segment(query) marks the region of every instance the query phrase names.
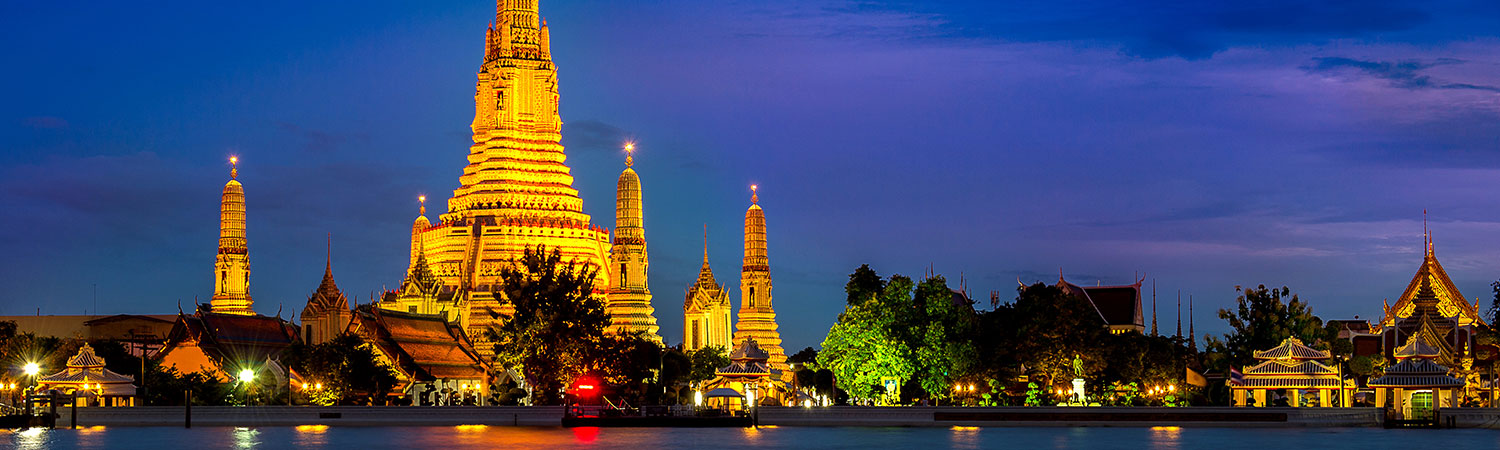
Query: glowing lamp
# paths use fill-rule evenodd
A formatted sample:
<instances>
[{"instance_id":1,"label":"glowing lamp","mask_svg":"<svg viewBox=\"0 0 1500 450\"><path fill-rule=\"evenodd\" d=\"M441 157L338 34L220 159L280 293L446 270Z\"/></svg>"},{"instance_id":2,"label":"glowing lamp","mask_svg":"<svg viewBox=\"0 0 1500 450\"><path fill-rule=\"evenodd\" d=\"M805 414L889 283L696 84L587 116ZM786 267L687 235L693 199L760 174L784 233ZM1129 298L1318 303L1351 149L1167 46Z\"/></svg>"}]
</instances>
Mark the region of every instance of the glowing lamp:
<instances>
[{"instance_id":1,"label":"glowing lamp","mask_svg":"<svg viewBox=\"0 0 1500 450\"><path fill-rule=\"evenodd\" d=\"M1169 384L1168 390L1171 392L1175 392L1175 384L1171 384L1170 386Z\"/></svg>"},{"instance_id":2,"label":"glowing lamp","mask_svg":"<svg viewBox=\"0 0 1500 450\"><path fill-rule=\"evenodd\" d=\"M244 369L238 373L238 377L241 382L246 383L252 382L256 373L251 369Z\"/></svg>"},{"instance_id":3,"label":"glowing lamp","mask_svg":"<svg viewBox=\"0 0 1500 450\"><path fill-rule=\"evenodd\" d=\"M703 393L700 391L694 391L694 398L695 406L701 407L703 404Z\"/></svg>"},{"instance_id":4,"label":"glowing lamp","mask_svg":"<svg viewBox=\"0 0 1500 450\"><path fill-rule=\"evenodd\" d=\"M237 157L235 156L231 156L229 159L229 161L233 164L237 163Z\"/></svg>"},{"instance_id":5,"label":"glowing lamp","mask_svg":"<svg viewBox=\"0 0 1500 450\"><path fill-rule=\"evenodd\" d=\"M39 373L40 369L38 364L34 362L28 362L24 367L24 372L29 376L35 376Z\"/></svg>"},{"instance_id":6,"label":"glowing lamp","mask_svg":"<svg viewBox=\"0 0 1500 450\"><path fill-rule=\"evenodd\" d=\"M321 390L322 388L322 386L320 382L315 384L315 389Z\"/></svg>"},{"instance_id":7,"label":"glowing lamp","mask_svg":"<svg viewBox=\"0 0 1500 450\"><path fill-rule=\"evenodd\" d=\"M812 400L804 400L804 407L807 408L811 408L812 406Z\"/></svg>"},{"instance_id":8,"label":"glowing lamp","mask_svg":"<svg viewBox=\"0 0 1500 450\"><path fill-rule=\"evenodd\" d=\"M633 151L635 147L633 142L627 142L624 147L624 149L628 152L633 152Z\"/></svg>"},{"instance_id":9,"label":"glowing lamp","mask_svg":"<svg viewBox=\"0 0 1500 450\"><path fill-rule=\"evenodd\" d=\"M591 384L581 384L576 387L581 390L591 390L595 389L595 386Z\"/></svg>"}]
</instances>

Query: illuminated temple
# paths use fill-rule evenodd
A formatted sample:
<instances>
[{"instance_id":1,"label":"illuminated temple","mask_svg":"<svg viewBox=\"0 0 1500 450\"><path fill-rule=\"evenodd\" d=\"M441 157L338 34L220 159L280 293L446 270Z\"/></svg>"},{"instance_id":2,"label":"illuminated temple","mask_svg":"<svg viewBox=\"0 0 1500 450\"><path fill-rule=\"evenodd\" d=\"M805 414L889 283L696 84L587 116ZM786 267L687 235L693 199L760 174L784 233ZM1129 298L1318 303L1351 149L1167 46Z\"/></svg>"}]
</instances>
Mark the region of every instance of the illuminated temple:
<instances>
[{"instance_id":1,"label":"illuminated temple","mask_svg":"<svg viewBox=\"0 0 1500 450\"><path fill-rule=\"evenodd\" d=\"M703 263L696 281L686 292L684 304L684 331L683 350L689 352L708 347L716 347L726 352L733 348L732 337L731 304L727 287L718 283L715 279L708 258L707 233L705 228Z\"/></svg>"},{"instance_id":2,"label":"illuminated temple","mask_svg":"<svg viewBox=\"0 0 1500 450\"><path fill-rule=\"evenodd\" d=\"M231 157L231 179L225 185L222 193L219 243L215 265L215 286L214 295L211 299L211 310L216 313L225 314L253 315L253 301L248 292L250 267L248 261L248 249L246 235L245 200L243 186L237 180L237 158Z\"/></svg>"},{"instance_id":3,"label":"illuminated temple","mask_svg":"<svg viewBox=\"0 0 1500 450\"><path fill-rule=\"evenodd\" d=\"M459 184L436 223L427 222L424 211L414 222L411 239L413 254L401 292L384 298L380 307L409 313L442 314L460 323L481 353L488 357L494 351L484 337L496 314L510 315L510 306L497 296L500 271L530 247L561 251L563 257L598 269L593 294L604 300L611 315L610 331L640 332L659 342L646 282L646 250L640 210L640 182L631 168L621 174L618 222L612 250L610 232L592 223L573 182L562 144L557 71L551 59L548 26L538 18L538 0L498 0L494 24L486 31L484 58L476 79L472 143Z\"/></svg>"},{"instance_id":4,"label":"illuminated temple","mask_svg":"<svg viewBox=\"0 0 1500 450\"><path fill-rule=\"evenodd\" d=\"M741 307L738 313L739 317L733 336L736 343L751 339L756 341L759 349L768 353L767 363L770 368L785 372L789 372L772 304L772 281L770 275L764 211L758 203L757 187L752 185L752 205L747 209L744 224L744 253L741 277Z\"/></svg>"}]
</instances>

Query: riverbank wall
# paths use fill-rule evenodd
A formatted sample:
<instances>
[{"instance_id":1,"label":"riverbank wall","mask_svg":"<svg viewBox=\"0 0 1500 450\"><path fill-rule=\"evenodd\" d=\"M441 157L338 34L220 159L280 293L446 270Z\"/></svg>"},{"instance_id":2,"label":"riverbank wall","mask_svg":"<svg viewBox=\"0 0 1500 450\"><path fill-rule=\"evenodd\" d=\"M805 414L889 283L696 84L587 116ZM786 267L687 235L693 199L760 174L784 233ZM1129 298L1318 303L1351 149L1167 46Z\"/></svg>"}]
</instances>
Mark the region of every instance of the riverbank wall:
<instances>
[{"instance_id":1,"label":"riverbank wall","mask_svg":"<svg viewBox=\"0 0 1500 450\"><path fill-rule=\"evenodd\" d=\"M759 425L792 426L876 426L921 427L1153 427L1161 426L1188 427L1377 427L1383 426L1384 414L1379 408L1252 408L1200 407L1186 408L1114 407L1001 407L983 408L961 407L841 407L825 408L761 407L757 413Z\"/></svg>"},{"instance_id":2,"label":"riverbank wall","mask_svg":"<svg viewBox=\"0 0 1500 450\"><path fill-rule=\"evenodd\" d=\"M1382 427L1385 413L1380 408L1233 408L1223 407L1155 408L1135 407L1127 408L1005 407L983 408L961 407L760 407L756 412L759 425L809 427L1246 427L1277 428L1320 427ZM255 406L251 407L195 406L191 412L191 425L206 427L233 426L237 427L323 425L360 426L561 426L563 407L369 407ZM88 407L77 409L78 426L184 426L187 418L185 407L162 407L106 408ZM1500 408L1448 408L1438 411L1445 427L1500 429ZM59 408L57 426L65 429L73 425L71 408Z\"/></svg>"},{"instance_id":3,"label":"riverbank wall","mask_svg":"<svg viewBox=\"0 0 1500 450\"><path fill-rule=\"evenodd\" d=\"M191 426L234 426L238 427L324 425L359 426L448 426L471 425L506 426L560 426L563 414L562 406L540 407L372 407L354 406L332 407L296 406L261 406L241 407L219 406L193 406L191 410ZM147 407L113 408L86 407L77 409L77 424L82 427L103 426L165 426L184 427L188 419L187 409L180 406L153 406ZM70 408L58 408L58 428L71 428L73 414Z\"/></svg>"}]
</instances>

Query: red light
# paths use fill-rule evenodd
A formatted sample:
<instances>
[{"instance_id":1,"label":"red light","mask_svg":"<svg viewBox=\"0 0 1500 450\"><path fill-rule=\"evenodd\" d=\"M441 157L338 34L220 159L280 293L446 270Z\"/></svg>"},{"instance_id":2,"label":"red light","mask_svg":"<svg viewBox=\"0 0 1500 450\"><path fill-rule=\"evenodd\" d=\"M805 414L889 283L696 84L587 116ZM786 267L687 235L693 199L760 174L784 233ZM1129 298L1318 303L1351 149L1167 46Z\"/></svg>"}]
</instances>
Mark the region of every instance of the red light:
<instances>
[{"instance_id":1,"label":"red light","mask_svg":"<svg viewBox=\"0 0 1500 450\"><path fill-rule=\"evenodd\" d=\"M576 386L581 390L591 390L595 388L595 386L594 385L586 384Z\"/></svg>"}]
</instances>

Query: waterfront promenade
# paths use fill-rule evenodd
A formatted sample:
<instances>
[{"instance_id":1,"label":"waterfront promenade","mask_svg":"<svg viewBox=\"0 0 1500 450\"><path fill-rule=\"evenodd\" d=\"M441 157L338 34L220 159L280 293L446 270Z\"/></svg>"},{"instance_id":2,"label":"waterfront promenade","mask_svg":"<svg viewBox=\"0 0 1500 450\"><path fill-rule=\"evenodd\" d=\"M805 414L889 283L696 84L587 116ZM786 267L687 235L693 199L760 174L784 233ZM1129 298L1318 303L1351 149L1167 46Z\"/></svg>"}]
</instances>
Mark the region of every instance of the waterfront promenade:
<instances>
[{"instance_id":1,"label":"waterfront promenade","mask_svg":"<svg viewBox=\"0 0 1500 450\"><path fill-rule=\"evenodd\" d=\"M1305 428L1330 427L1383 427L1385 418L1380 408L1240 408L1218 407L1175 408L1132 407L1128 408L1005 407L987 408L951 407L761 407L756 412L760 426L829 427L1220 427ZM448 426L471 425L506 426L561 426L563 407L321 407L293 406L218 407L196 406L192 408L192 424L196 427L231 426L245 427L319 425L368 426ZM186 415L183 407L140 407L132 408L78 408L78 426L184 426ZM1500 408L1463 408L1439 410L1440 416L1453 417L1458 428L1500 428ZM71 428L71 410L59 409L58 428Z\"/></svg>"}]
</instances>

